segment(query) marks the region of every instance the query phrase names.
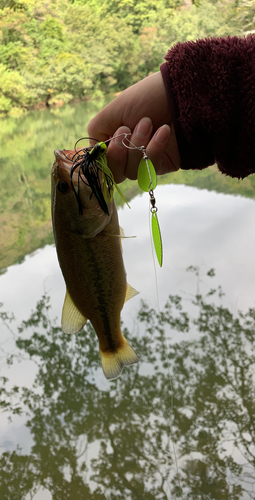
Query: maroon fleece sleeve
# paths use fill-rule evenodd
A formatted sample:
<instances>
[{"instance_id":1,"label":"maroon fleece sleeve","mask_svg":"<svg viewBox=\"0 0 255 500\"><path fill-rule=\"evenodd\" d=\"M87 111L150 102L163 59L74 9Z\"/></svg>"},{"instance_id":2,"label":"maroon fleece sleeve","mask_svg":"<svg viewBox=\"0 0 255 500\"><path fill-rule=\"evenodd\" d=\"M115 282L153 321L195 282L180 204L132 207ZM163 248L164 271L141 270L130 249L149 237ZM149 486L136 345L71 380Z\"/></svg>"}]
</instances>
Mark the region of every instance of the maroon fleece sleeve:
<instances>
[{"instance_id":1,"label":"maroon fleece sleeve","mask_svg":"<svg viewBox=\"0 0 255 500\"><path fill-rule=\"evenodd\" d=\"M216 162L221 172L234 177L243 178L255 172L255 36L249 36L245 38L232 37L208 39L191 42L179 43L172 48L165 57L166 61L161 67L161 72L167 92L181 158L181 165L183 169L202 169Z\"/></svg>"}]
</instances>

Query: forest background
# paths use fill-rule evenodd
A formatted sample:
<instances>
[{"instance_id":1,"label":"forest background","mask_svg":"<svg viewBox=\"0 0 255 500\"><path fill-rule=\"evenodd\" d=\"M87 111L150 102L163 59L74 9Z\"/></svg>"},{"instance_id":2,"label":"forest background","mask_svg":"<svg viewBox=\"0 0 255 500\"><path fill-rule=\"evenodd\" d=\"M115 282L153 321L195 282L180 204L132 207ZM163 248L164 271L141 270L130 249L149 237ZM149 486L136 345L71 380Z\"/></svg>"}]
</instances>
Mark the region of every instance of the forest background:
<instances>
[{"instance_id":1,"label":"forest background","mask_svg":"<svg viewBox=\"0 0 255 500\"><path fill-rule=\"evenodd\" d=\"M167 52L176 42L205 37L233 35L242 35L255 32L255 0L196 0L193 5L190 0L47 0L40 2L33 0L0 0L0 116L12 115L17 116L32 108L59 105L78 100L94 99L109 93L116 93L153 72L157 71Z\"/></svg>"}]
</instances>

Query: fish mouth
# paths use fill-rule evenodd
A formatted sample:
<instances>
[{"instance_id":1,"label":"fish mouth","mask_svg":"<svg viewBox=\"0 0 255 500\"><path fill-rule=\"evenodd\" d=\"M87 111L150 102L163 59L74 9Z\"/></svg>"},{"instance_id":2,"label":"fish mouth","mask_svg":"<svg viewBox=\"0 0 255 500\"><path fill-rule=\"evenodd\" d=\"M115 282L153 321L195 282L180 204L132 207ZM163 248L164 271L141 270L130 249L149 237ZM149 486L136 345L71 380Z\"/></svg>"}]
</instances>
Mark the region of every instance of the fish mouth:
<instances>
[{"instance_id":1,"label":"fish mouth","mask_svg":"<svg viewBox=\"0 0 255 500\"><path fill-rule=\"evenodd\" d=\"M77 157L77 153L79 152L79 160L83 155L84 148L78 148L75 150L70 150L62 149L64 150L54 149L55 159L52 169L52 179L56 187L60 181L68 182L70 189L68 193L73 191L76 197L80 215L82 215L82 209L86 206L90 208L86 210L86 218L91 218L96 216L97 218L106 216L107 214L108 220L111 215L113 210L111 200L109 199L107 204L108 208L108 213L106 213L94 195L92 198L93 192L88 181L80 170L79 164L75 166L75 161ZM80 150L83 150L81 153Z\"/></svg>"},{"instance_id":2,"label":"fish mouth","mask_svg":"<svg viewBox=\"0 0 255 500\"><path fill-rule=\"evenodd\" d=\"M69 184L70 184L71 180L71 174L75 156L78 150L59 150L54 150L55 157L55 161L52 168L52 174L56 185L61 179ZM78 172L74 171L72 174L72 189L78 194Z\"/></svg>"},{"instance_id":3,"label":"fish mouth","mask_svg":"<svg viewBox=\"0 0 255 500\"><path fill-rule=\"evenodd\" d=\"M56 184L60 180L64 180L68 182L69 184L70 180L70 176L71 168L73 163L72 161L73 151L69 150L57 150L57 148L54 152L55 156L55 161L52 168L52 174ZM69 155L67 154L65 153L69 153Z\"/></svg>"},{"instance_id":4,"label":"fish mouth","mask_svg":"<svg viewBox=\"0 0 255 500\"><path fill-rule=\"evenodd\" d=\"M55 173L65 172L65 173L69 172L68 173L70 177L70 171L74 163L75 158L77 153L81 148L76 149L78 150L60 150L56 149L54 150L55 158L56 159L53 166ZM76 173L74 173L74 177L76 177Z\"/></svg>"},{"instance_id":5,"label":"fish mouth","mask_svg":"<svg viewBox=\"0 0 255 500\"><path fill-rule=\"evenodd\" d=\"M74 150L65 150L67 149L61 150L55 149L54 152L56 159L59 160L68 161L73 163L77 154L78 153L82 150L84 150L84 148L78 148Z\"/></svg>"},{"instance_id":6,"label":"fish mouth","mask_svg":"<svg viewBox=\"0 0 255 500\"><path fill-rule=\"evenodd\" d=\"M75 152L72 150L61 150L55 149L57 150L54 150L55 157L57 161L63 161L67 163L72 163L73 160L72 159L73 157Z\"/></svg>"}]
</instances>

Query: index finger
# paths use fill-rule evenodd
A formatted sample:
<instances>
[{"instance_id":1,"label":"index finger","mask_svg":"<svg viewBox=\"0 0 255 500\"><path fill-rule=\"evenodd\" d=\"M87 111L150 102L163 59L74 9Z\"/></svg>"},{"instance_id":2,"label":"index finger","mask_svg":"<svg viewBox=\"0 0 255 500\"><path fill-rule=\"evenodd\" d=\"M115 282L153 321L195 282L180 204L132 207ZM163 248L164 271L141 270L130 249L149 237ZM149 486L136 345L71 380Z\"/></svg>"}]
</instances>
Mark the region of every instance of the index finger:
<instances>
[{"instance_id":1,"label":"index finger","mask_svg":"<svg viewBox=\"0 0 255 500\"><path fill-rule=\"evenodd\" d=\"M125 135L131 135L129 127L121 126L115 133L110 142L108 147L107 154L108 165L112 172L116 183L119 183L125 180L126 178L125 172L128 155L128 149L124 146L123 141Z\"/></svg>"}]
</instances>

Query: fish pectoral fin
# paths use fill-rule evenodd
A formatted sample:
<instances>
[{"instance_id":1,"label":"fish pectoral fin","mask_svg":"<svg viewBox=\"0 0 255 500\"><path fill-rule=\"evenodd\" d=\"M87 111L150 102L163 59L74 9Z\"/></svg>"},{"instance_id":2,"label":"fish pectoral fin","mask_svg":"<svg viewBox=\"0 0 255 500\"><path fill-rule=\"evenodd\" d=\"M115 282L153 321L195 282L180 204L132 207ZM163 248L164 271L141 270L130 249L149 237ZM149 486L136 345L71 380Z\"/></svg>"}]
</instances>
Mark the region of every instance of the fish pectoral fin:
<instances>
[{"instance_id":1,"label":"fish pectoral fin","mask_svg":"<svg viewBox=\"0 0 255 500\"><path fill-rule=\"evenodd\" d=\"M124 345L117 350L112 352L113 351L109 351L103 352L100 348L100 353L103 371L105 376L108 380L112 380L118 378L122 371L123 367L137 363L139 359L137 355L125 338L124 339Z\"/></svg>"},{"instance_id":2,"label":"fish pectoral fin","mask_svg":"<svg viewBox=\"0 0 255 500\"><path fill-rule=\"evenodd\" d=\"M79 332L87 322L87 318L81 313L75 305L67 289L66 294L62 312L62 316L61 325L63 332L66 333L73 334Z\"/></svg>"},{"instance_id":3,"label":"fish pectoral fin","mask_svg":"<svg viewBox=\"0 0 255 500\"><path fill-rule=\"evenodd\" d=\"M106 236L119 238L123 239L136 238L136 235L132 236L125 236L123 229L120 226L119 230L120 228L120 234L116 234L110 233L106 231L105 230L103 234Z\"/></svg>"},{"instance_id":4,"label":"fish pectoral fin","mask_svg":"<svg viewBox=\"0 0 255 500\"><path fill-rule=\"evenodd\" d=\"M133 297L139 294L140 292L135 289L130 285L127 282L127 287L126 291L125 302L126 302Z\"/></svg>"},{"instance_id":5,"label":"fish pectoral fin","mask_svg":"<svg viewBox=\"0 0 255 500\"><path fill-rule=\"evenodd\" d=\"M119 241L122 254L123 252L123 248L121 238L124 238L125 236L125 234L123 229L120 225L119 227L120 232Z\"/></svg>"}]
</instances>

